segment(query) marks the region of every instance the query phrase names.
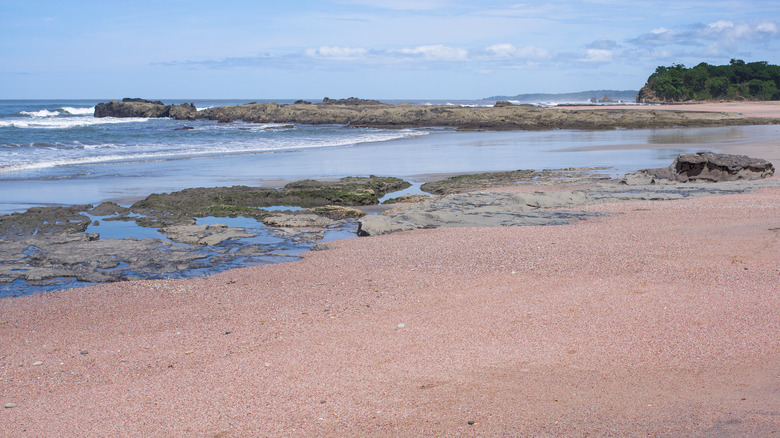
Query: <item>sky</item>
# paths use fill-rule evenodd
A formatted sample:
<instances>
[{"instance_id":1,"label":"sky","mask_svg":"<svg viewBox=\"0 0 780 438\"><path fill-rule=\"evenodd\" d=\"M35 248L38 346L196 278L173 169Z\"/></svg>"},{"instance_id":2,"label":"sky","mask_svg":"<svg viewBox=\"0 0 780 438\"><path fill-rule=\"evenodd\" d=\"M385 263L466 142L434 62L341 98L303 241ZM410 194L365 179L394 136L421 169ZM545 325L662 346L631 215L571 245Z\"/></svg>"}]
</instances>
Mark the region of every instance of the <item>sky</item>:
<instances>
[{"instance_id":1,"label":"sky","mask_svg":"<svg viewBox=\"0 0 780 438\"><path fill-rule=\"evenodd\" d=\"M780 64L780 3L776 1L705 0L639 1L591 0L516 1L418 0L221 0L56 0L0 0L0 99L130 98L179 99L309 99L358 97L376 99L477 99L491 96L536 93L560 93L602 89L639 90L656 67L677 64L693 67L701 62L719 65L734 59Z\"/></svg>"}]
</instances>

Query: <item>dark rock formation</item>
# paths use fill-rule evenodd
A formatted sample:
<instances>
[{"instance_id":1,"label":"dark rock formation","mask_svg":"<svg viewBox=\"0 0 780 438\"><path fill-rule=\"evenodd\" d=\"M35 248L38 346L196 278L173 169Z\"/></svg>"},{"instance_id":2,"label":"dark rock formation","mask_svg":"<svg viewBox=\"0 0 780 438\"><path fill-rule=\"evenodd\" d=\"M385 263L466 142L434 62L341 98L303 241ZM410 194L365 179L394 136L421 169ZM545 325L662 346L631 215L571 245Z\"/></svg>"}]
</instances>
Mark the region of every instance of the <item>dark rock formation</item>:
<instances>
[{"instance_id":1,"label":"dark rock formation","mask_svg":"<svg viewBox=\"0 0 780 438\"><path fill-rule=\"evenodd\" d=\"M122 102L139 103L144 103L160 105L164 105L165 104L161 101L153 101L140 98L123 98Z\"/></svg>"},{"instance_id":2,"label":"dark rock formation","mask_svg":"<svg viewBox=\"0 0 780 438\"><path fill-rule=\"evenodd\" d=\"M653 90L646 86L642 87L637 94L636 101L638 103L664 103L671 102L658 96Z\"/></svg>"},{"instance_id":3,"label":"dark rock formation","mask_svg":"<svg viewBox=\"0 0 780 438\"><path fill-rule=\"evenodd\" d=\"M191 103L186 103L179 105L165 105L161 102L157 101L150 101L139 99L130 99L126 98L121 102L113 100L106 103L99 103L95 108L94 117L98 118L109 117L113 117L126 118L131 117L154 118L163 118L168 117L183 120L193 120L199 118L197 108Z\"/></svg>"},{"instance_id":4,"label":"dark rock formation","mask_svg":"<svg viewBox=\"0 0 780 438\"><path fill-rule=\"evenodd\" d=\"M654 128L676 126L718 126L780 123L780 119L760 118L750 118L734 113L623 109L603 109L573 110L565 108L541 108L528 105L499 105L492 107L464 107L448 105L414 105L406 104L390 105L375 101L353 98L336 100L326 99L320 104L297 103L290 105L282 105L275 103L255 103L208 108L198 112L191 104L178 105L163 105L145 102L112 102L98 104L95 109L95 117L171 117L184 120L205 119L223 122L243 121L253 123L326 124L339 124L357 127L394 128L429 127L452 127L466 129L526 129L531 130L566 129Z\"/></svg>"},{"instance_id":5,"label":"dark rock formation","mask_svg":"<svg viewBox=\"0 0 780 438\"><path fill-rule=\"evenodd\" d=\"M67 207L33 207L22 213L16 213L0 216L0 238L15 240L34 235L42 236L84 232L91 222L90 218L82 213L87 209L93 207L90 205L78 205Z\"/></svg>"},{"instance_id":6,"label":"dark rock formation","mask_svg":"<svg viewBox=\"0 0 780 438\"><path fill-rule=\"evenodd\" d=\"M322 104L331 105L387 105L377 100L362 99L354 97L343 99L332 99L325 97L322 102Z\"/></svg>"},{"instance_id":7,"label":"dark rock formation","mask_svg":"<svg viewBox=\"0 0 780 438\"><path fill-rule=\"evenodd\" d=\"M694 154L687 153L679 155L669 167L654 169L645 169L629 176L633 178L657 178L680 182L699 181L709 181L713 182L743 180L750 180L766 178L774 174L774 166L769 162L762 159L753 158L743 155L719 154L708 152L702 152Z\"/></svg>"},{"instance_id":8,"label":"dark rock formation","mask_svg":"<svg viewBox=\"0 0 780 438\"><path fill-rule=\"evenodd\" d=\"M512 106L512 103L507 101L497 101L494 105L494 107L505 107Z\"/></svg>"},{"instance_id":9,"label":"dark rock formation","mask_svg":"<svg viewBox=\"0 0 780 438\"><path fill-rule=\"evenodd\" d=\"M201 188L165 194L152 195L128 208L107 202L95 207L88 205L65 207L35 207L26 212L0 216L0 285L20 280L35 284L59 283L68 278L84 282L102 282L144 278L158 278L164 274L199 269L214 270L238 261L262 257L287 257L272 252L279 244L250 244L248 239L256 235L244 229L217 224L197 225L194 217L215 216L242 216L260 219L273 226L286 227L307 227L301 230L286 228L276 230L279 239L296 244L309 244L323 238L325 229L340 230L366 213L346 206L375 204L388 192L409 188L410 184L400 179L371 176L343 178L337 181L320 182L311 180L294 182L281 189L242 187ZM98 216L104 221L135 221L138 225L155 227L170 240L150 238L101 239L98 233L86 233L92 220L88 215ZM278 205L305 206L313 208L297 211L275 212L258 208Z\"/></svg>"},{"instance_id":10,"label":"dark rock formation","mask_svg":"<svg viewBox=\"0 0 780 438\"><path fill-rule=\"evenodd\" d=\"M149 222L143 225L152 226L176 225L190 223L193 217L231 217L242 216L262 220L273 214L261 208L282 205L314 208L310 213L331 218L347 214L345 209L330 207L317 209L314 207L374 205L379 204L379 199L387 193L409 188L409 183L398 178L370 176L371 177L349 177L334 181L303 180L289 183L285 187L278 189L242 186L207 188L192 188L166 194L153 194L142 200L135 203L131 208L133 212L144 216Z\"/></svg>"}]
</instances>

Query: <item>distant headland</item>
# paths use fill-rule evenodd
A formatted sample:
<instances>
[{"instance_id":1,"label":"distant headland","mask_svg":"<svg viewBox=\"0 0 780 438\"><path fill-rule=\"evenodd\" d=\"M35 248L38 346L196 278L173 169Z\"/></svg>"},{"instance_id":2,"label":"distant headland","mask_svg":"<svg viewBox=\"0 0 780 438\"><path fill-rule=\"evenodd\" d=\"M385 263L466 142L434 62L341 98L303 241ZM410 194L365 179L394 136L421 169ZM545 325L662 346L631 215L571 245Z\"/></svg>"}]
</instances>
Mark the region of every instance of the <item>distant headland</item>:
<instances>
[{"instance_id":1,"label":"distant headland","mask_svg":"<svg viewBox=\"0 0 780 438\"><path fill-rule=\"evenodd\" d=\"M659 66L648 79L646 84L638 93L637 102L646 103L665 103L730 100L735 101L765 101L780 100L780 66L768 64L764 61L747 63L742 60L732 59L728 65L710 65L703 62L692 68L687 68L681 64L669 66Z\"/></svg>"},{"instance_id":2,"label":"distant headland","mask_svg":"<svg viewBox=\"0 0 780 438\"><path fill-rule=\"evenodd\" d=\"M486 100L492 100L499 101L503 100L521 103L534 103L539 102L562 103L618 103L635 102L638 94L638 90L608 90L594 90L565 93L542 93L520 94L511 96L505 95L494 96L483 99Z\"/></svg>"}]
</instances>

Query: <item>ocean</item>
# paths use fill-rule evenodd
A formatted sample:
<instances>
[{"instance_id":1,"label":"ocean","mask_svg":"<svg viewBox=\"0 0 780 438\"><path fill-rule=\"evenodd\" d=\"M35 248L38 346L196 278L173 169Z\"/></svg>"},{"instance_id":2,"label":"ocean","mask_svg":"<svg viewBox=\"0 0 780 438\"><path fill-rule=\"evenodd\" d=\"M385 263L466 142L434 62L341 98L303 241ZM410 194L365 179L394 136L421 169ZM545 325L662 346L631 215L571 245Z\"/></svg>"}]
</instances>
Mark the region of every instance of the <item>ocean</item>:
<instances>
[{"instance_id":1,"label":"ocean","mask_svg":"<svg viewBox=\"0 0 780 438\"><path fill-rule=\"evenodd\" d=\"M125 206L152 193L169 192L186 188L243 185L281 186L288 181L309 178L320 179L372 175L401 177L413 183L412 193L429 176L438 174L527 169L550 169L572 167L600 167L609 176L617 176L643 168L667 166L678 153L708 150L759 136L779 136L775 126L590 131L568 130L536 131L461 131L440 128L408 129L355 128L336 125L313 126L281 124L221 123L199 120L93 118L94 105L105 100L0 100L0 214L23 211L33 206L49 205L98 204L109 199ZM121 230L101 229L103 237L151 237L156 231L138 227ZM192 100L198 109L260 100ZM490 105L484 101L419 101L406 101L418 104ZM186 102L182 100L164 100L165 104Z\"/></svg>"}]
</instances>

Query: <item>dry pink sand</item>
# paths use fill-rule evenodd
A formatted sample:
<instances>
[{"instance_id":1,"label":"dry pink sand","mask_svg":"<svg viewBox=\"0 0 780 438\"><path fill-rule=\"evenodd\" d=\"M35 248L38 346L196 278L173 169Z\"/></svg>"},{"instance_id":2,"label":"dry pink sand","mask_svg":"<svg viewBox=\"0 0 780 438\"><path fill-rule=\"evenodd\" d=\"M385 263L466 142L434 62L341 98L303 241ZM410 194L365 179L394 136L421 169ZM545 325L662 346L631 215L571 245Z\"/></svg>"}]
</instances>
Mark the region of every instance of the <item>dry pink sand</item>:
<instances>
[{"instance_id":1,"label":"dry pink sand","mask_svg":"<svg viewBox=\"0 0 780 438\"><path fill-rule=\"evenodd\" d=\"M567 226L422 230L336 242L338 249L307 254L303 261L234 270L204 279L123 283L0 300L0 404L15 403L17 407L0 409L0 436L542 436L779 436L780 424L780 188L753 193L679 201L622 203L591 207L620 214Z\"/></svg>"}]
</instances>

